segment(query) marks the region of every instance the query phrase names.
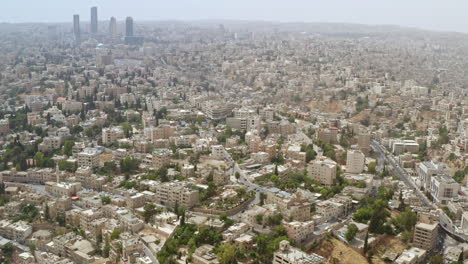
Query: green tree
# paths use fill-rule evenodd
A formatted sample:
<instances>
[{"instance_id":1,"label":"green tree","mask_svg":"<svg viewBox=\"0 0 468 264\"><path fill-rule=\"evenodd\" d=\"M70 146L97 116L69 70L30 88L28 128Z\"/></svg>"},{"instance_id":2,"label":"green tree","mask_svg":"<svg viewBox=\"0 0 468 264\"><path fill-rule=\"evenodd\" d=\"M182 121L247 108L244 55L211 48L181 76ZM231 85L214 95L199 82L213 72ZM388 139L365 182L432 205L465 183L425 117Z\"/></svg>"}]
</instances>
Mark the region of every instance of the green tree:
<instances>
[{"instance_id":1,"label":"green tree","mask_svg":"<svg viewBox=\"0 0 468 264\"><path fill-rule=\"evenodd\" d=\"M465 176L467 173L467 169L468 167L466 167L465 170L460 170L456 171L453 177L455 181L459 182L457 183L462 183L464 181L465 177Z\"/></svg>"},{"instance_id":2,"label":"green tree","mask_svg":"<svg viewBox=\"0 0 468 264\"><path fill-rule=\"evenodd\" d=\"M185 225L186 211L184 210L183 209L182 214L180 220L180 226L184 226Z\"/></svg>"},{"instance_id":3,"label":"green tree","mask_svg":"<svg viewBox=\"0 0 468 264\"><path fill-rule=\"evenodd\" d=\"M9 242L5 244L1 250L3 255L8 259L10 259L12 256L14 251L14 247L12 243ZM8 263L7 261L6 263Z\"/></svg>"},{"instance_id":4,"label":"green tree","mask_svg":"<svg viewBox=\"0 0 468 264\"><path fill-rule=\"evenodd\" d=\"M260 205L263 206L266 198L266 194L262 192L261 194L260 192Z\"/></svg>"},{"instance_id":5,"label":"green tree","mask_svg":"<svg viewBox=\"0 0 468 264\"><path fill-rule=\"evenodd\" d=\"M348 242L351 242L355 237L358 231L359 231L357 226L354 224L349 224L347 228L347 233L346 231L345 237Z\"/></svg>"},{"instance_id":6,"label":"green tree","mask_svg":"<svg viewBox=\"0 0 468 264\"><path fill-rule=\"evenodd\" d=\"M367 222L371 217L373 213L373 210L370 208L364 207L359 209L358 209L354 215L353 216L353 220L357 222L363 223L367 223Z\"/></svg>"},{"instance_id":7,"label":"green tree","mask_svg":"<svg viewBox=\"0 0 468 264\"><path fill-rule=\"evenodd\" d=\"M370 162L368 165L368 173L373 174L377 173L376 172L376 162Z\"/></svg>"},{"instance_id":8,"label":"green tree","mask_svg":"<svg viewBox=\"0 0 468 264\"><path fill-rule=\"evenodd\" d=\"M66 224L66 219L64 215L59 214L58 216L57 214L56 220L59 224L60 226L64 227Z\"/></svg>"},{"instance_id":9,"label":"green tree","mask_svg":"<svg viewBox=\"0 0 468 264\"><path fill-rule=\"evenodd\" d=\"M77 169L77 165L75 163L69 162L65 160L60 160L58 163L59 170L71 172L75 172Z\"/></svg>"},{"instance_id":10,"label":"green tree","mask_svg":"<svg viewBox=\"0 0 468 264\"><path fill-rule=\"evenodd\" d=\"M356 103L356 110L357 112L361 112L363 110L368 108L369 106L368 98L367 96L363 98L362 97L358 97Z\"/></svg>"},{"instance_id":11,"label":"green tree","mask_svg":"<svg viewBox=\"0 0 468 264\"><path fill-rule=\"evenodd\" d=\"M39 167L44 167L45 159L44 154L41 152L37 152L34 157L34 161L36 166Z\"/></svg>"},{"instance_id":12,"label":"green tree","mask_svg":"<svg viewBox=\"0 0 468 264\"><path fill-rule=\"evenodd\" d=\"M405 243L406 243L410 242L413 236L413 233L412 232L408 232L406 231L402 233L401 236L401 240Z\"/></svg>"},{"instance_id":13,"label":"green tree","mask_svg":"<svg viewBox=\"0 0 468 264\"><path fill-rule=\"evenodd\" d=\"M113 240L118 239L120 236L120 232L121 234L120 230L116 229L114 229L111 234L110 239Z\"/></svg>"},{"instance_id":14,"label":"green tree","mask_svg":"<svg viewBox=\"0 0 468 264\"><path fill-rule=\"evenodd\" d=\"M455 153L450 153L449 156L449 160L452 161L456 159L456 157Z\"/></svg>"},{"instance_id":15,"label":"green tree","mask_svg":"<svg viewBox=\"0 0 468 264\"><path fill-rule=\"evenodd\" d=\"M310 161L315 159L317 154L316 153L313 149L307 149L306 152L306 163L310 162Z\"/></svg>"},{"instance_id":16,"label":"green tree","mask_svg":"<svg viewBox=\"0 0 468 264\"><path fill-rule=\"evenodd\" d=\"M4 194L5 192L5 185L3 181L0 181L0 195Z\"/></svg>"},{"instance_id":17,"label":"green tree","mask_svg":"<svg viewBox=\"0 0 468 264\"><path fill-rule=\"evenodd\" d=\"M274 214L276 215L268 216L267 221L268 225L273 226L280 225L283 218L284 217L280 214Z\"/></svg>"},{"instance_id":18,"label":"green tree","mask_svg":"<svg viewBox=\"0 0 468 264\"><path fill-rule=\"evenodd\" d=\"M377 233L381 234L386 232L384 226L386 220L389 215L389 213L386 209L385 203L386 202L377 200L374 204L372 210L373 210L373 214L370 220L369 227L369 231L373 233Z\"/></svg>"},{"instance_id":19,"label":"green tree","mask_svg":"<svg viewBox=\"0 0 468 264\"><path fill-rule=\"evenodd\" d=\"M110 204L111 202L111 198L108 196L102 196L101 199L102 204Z\"/></svg>"},{"instance_id":20,"label":"green tree","mask_svg":"<svg viewBox=\"0 0 468 264\"><path fill-rule=\"evenodd\" d=\"M363 250L365 254L366 253L368 249L368 237L369 233L367 230L364 242Z\"/></svg>"},{"instance_id":21,"label":"green tree","mask_svg":"<svg viewBox=\"0 0 468 264\"><path fill-rule=\"evenodd\" d=\"M417 215L416 213L412 211L410 207L406 207L405 211L396 217L396 225L400 230L405 231L412 231L417 221Z\"/></svg>"},{"instance_id":22,"label":"green tree","mask_svg":"<svg viewBox=\"0 0 468 264\"><path fill-rule=\"evenodd\" d=\"M72 149L75 144L75 142L71 140L66 140L68 141L65 141L63 148L63 153L68 156L72 156Z\"/></svg>"},{"instance_id":23,"label":"green tree","mask_svg":"<svg viewBox=\"0 0 468 264\"><path fill-rule=\"evenodd\" d=\"M256 223L261 225L263 223L263 219L264 215L262 214L257 214L255 218L256 219Z\"/></svg>"},{"instance_id":24,"label":"green tree","mask_svg":"<svg viewBox=\"0 0 468 264\"><path fill-rule=\"evenodd\" d=\"M102 256L106 258L109 257L109 253L111 248L109 242L106 242L106 243L102 251Z\"/></svg>"},{"instance_id":25,"label":"green tree","mask_svg":"<svg viewBox=\"0 0 468 264\"><path fill-rule=\"evenodd\" d=\"M131 173L137 170L139 166L139 161L136 159L130 157L126 157L120 162L120 166L123 173Z\"/></svg>"},{"instance_id":26,"label":"green tree","mask_svg":"<svg viewBox=\"0 0 468 264\"><path fill-rule=\"evenodd\" d=\"M220 264L236 264L237 262L236 256L238 251L236 245L228 244L229 243L224 243L219 247L217 255L219 260Z\"/></svg>"},{"instance_id":27,"label":"green tree","mask_svg":"<svg viewBox=\"0 0 468 264\"><path fill-rule=\"evenodd\" d=\"M48 204L46 203L44 211L44 216L46 220L49 220L50 218L50 212Z\"/></svg>"},{"instance_id":28,"label":"green tree","mask_svg":"<svg viewBox=\"0 0 468 264\"><path fill-rule=\"evenodd\" d=\"M147 203L149 204L145 204L143 214L144 219L147 224L150 221L151 217L157 213L156 206L156 205L152 203Z\"/></svg>"},{"instance_id":29,"label":"green tree","mask_svg":"<svg viewBox=\"0 0 468 264\"><path fill-rule=\"evenodd\" d=\"M121 123L121 127L122 126L125 137L128 138L132 135L132 129L133 129L131 125L126 122L122 122L124 123Z\"/></svg>"},{"instance_id":30,"label":"green tree","mask_svg":"<svg viewBox=\"0 0 468 264\"><path fill-rule=\"evenodd\" d=\"M443 256L439 253L437 253L437 254L429 258L429 263L432 264L444 264L444 260Z\"/></svg>"},{"instance_id":31,"label":"green tree","mask_svg":"<svg viewBox=\"0 0 468 264\"><path fill-rule=\"evenodd\" d=\"M28 244L30 245L28 246L31 252L34 254L34 252L36 249L36 248L35 244L31 243L32 244Z\"/></svg>"}]
</instances>

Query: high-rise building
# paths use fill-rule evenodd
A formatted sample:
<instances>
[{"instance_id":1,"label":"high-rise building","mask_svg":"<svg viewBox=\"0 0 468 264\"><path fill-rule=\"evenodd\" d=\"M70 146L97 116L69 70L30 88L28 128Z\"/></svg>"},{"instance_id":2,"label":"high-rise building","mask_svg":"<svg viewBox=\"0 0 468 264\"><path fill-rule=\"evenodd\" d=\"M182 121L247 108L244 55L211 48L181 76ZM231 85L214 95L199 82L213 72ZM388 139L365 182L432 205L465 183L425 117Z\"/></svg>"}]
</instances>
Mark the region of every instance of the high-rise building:
<instances>
[{"instance_id":1,"label":"high-rise building","mask_svg":"<svg viewBox=\"0 0 468 264\"><path fill-rule=\"evenodd\" d=\"M92 7L91 10L91 30L90 30L92 34L96 34L98 31L98 18L97 7Z\"/></svg>"},{"instance_id":2,"label":"high-rise building","mask_svg":"<svg viewBox=\"0 0 468 264\"><path fill-rule=\"evenodd\" d=\"M436 223L429 224L425 223L417 223L414 230L413 242L413 246L423 249L428 250L432 250L435 246L437 242L438 228L438 224Z\"/></svg>"},{"instance_id":3,"label":"high-rise building","mask_svg":"<svg viewBox=\"0 0 468 264\"><path fill-rule=\"evenodd\" d=\"M114 39L115 37L116 39L117 31L117 22L115 17L111 17L109 27L109 31L110 37Z\"/></svg>"},{"instance_id":4,"label":"high-rise building","mask_svg":"<svg viewBox=\"0 0 468 264\"><path fill-rule=\"evenodd\" d=\"M347 169L346 171L350 173L362 173L364 169L365 160L365 156L361 151L357 150L349 150L347 153Z\"/></svg>"},{"instance_id":5,"label":"high-rise building","mask_svg":"<svg viewBox=\"0 0 468 264\"><path fill-rule=\"evenodd\" d=\"M78 13L73 16L73 32L76 40L79 41L80 39L80 21Z\"/></svg>"},{"instance_id":6,"label":"high-rise building","mask_svg":"<svg viewBox=\"0 0 468 264\"><path fill-rule=\"evenodd\" d=\"M309 162L308 167L308 176L313 179L325 185L330 186L336 184L336 175L337 163L330 159L323 157L315 159Z\"/></svg>"},{"instance_id":7,"label":"high-rise building","mask_svg":"<svg viewBox=\"0 0 468 264\"><path fill-rule=\"evenodd\" d=\"M143 37L141 37L135 36L134 31L134 26L133 19L132 17L128 17L126 18L125 27L125 44L130 45L142 45L144 40Z\"/></svg>"},{"instance_id":8,"label":"high-rise building","mask_svg":"<svg viewBox=\"0 0 468 264\"><path fill-rule=\"evenodd\" d=\"M133 18L131 17L127 17L126 20L126 29L125 34L126 32L125 36L128 37L133 37L134 33L133 22Z\"/></svg>"},{"instance_id":9,"label":"high-rise building","mask_svg":"<svg viewBox=\"0 0 468 264\"><path fill-rule=\"evenodd\" d=\"M358 135L358 146L361 151L367 156L369 155L370 148L371 136L369 133L361 133L359 134Z\"/></svg>"}]
</instances>

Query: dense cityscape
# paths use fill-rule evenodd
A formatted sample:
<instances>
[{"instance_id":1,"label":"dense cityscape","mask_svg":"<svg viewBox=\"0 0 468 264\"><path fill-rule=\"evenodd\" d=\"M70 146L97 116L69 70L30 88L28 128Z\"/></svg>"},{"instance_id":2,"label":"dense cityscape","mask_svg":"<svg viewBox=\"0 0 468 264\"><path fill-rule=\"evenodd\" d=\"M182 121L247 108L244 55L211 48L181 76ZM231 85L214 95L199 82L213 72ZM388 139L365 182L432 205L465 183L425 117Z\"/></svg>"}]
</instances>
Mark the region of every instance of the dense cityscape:
<instances>
[{"instance_id":1,"label":"dense cityscape","mask_svg":"<svg viewBox=\"0 0 468 264\"><path fill-rule=\"evenodd\" d=\"M125 263L134 264L171 263L218 264L251 263L298 264L341 263L456 264L468 263L468 34L437 32L402 27L348 24L217 21L140 21L135 17L102 19L96 7L91 7L90 14L71 14L69 23L0 23L0 263L83 264Z\"/></svg>"}]
</instances>

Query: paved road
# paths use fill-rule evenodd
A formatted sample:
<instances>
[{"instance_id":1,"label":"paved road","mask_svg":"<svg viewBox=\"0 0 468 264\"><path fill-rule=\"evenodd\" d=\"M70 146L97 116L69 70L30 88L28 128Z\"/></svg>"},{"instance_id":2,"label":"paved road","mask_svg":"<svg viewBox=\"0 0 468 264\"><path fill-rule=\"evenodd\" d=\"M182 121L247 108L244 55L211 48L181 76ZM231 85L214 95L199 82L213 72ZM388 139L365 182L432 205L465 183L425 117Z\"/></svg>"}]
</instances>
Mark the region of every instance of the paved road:
<instances>
[{"instance_id":1,"label":"paved road","mask_svg":"<svg viewBox=\"0 0 468 264\"><path fill-rule=\"evenodd\" d=\"M383 146L378 143L377 141L373 140L371 144L374 150L382 160L393 167L393 170L400 180L404 182L407 186L411 188L425 206L430 207L434 209L438 209L420 190L412 180L408 174L403 170L391 156L389 158L386 154L386 151Z\"/></svg>"},{"instance_id":2,"label":"paved road","mask_svg":"<svg viewBox=\"0 0 468 264\"><path fill-rule=\"evenodd\" d=\"M415 194L417 195L423 204L434 209L438 209L438 207L427 198L420 190L410 178L407 174L395 161L391 155L386 156L386 151L383 146L378 143L379 142L372 140L372 146L375 152L383 159L394 168L394 171L401 180L409 187L414 190ZM440 216L440 222L439 226L450 236L458 241L463 242L468 242L468 236L463 233L457 232L458 228L450 221L447 215L443 211L439 210Z\"/></svg>"}]
</instances>

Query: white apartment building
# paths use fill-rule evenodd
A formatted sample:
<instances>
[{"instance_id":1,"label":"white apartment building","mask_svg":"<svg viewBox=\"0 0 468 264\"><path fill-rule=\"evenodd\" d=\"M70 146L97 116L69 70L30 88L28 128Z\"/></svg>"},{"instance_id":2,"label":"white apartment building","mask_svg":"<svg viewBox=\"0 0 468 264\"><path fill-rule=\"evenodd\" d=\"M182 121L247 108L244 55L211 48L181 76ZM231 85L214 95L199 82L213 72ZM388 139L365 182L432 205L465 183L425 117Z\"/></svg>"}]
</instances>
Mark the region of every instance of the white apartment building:
<instances>
[{"instance_id":1,"label":"white apartment building","mask_svg":"<svg viewBox=\"0 0 468 264\"><path fill-rule=\"evenodd\" d=\"M132 209L144 206L146 199L145 195L142 193L136 193L136 194L131 196L126 199L126 203L128 208Z\"/></svg>"},{"instance_id":2,"label":"white apartment building","mask_svg":"<svg viewBox=\"0 0 468 264\"><path fill-rule=\"evenodd\" d=\"M0 220L0 235L8 239L16 241L20 243L24 243L28 237L32 234L33 229L31 225L24 221L13 222L5 219L4 220Z\"/></svg>"},{"instance_id":3,"label":"white apartment building","mask_svg":"<svg viewBox=\"0 0 468 264\"><path fill-rule=\"evenodd\" d=\"M364 171L365 157L365 156L361 151L357 150L348 150L347 155L347 167L346 172L351 173L361 173Z\"/></svg>"},{"instance_id":4,"label":"white apartment building","mask_svg":"<svg viewBox=\"0 0 468 264\"><path fill-rule=\"evenodd\" d=\"M167 206L173 206L177 203L180 207L190 208L198 204L199 200L199 191L195 189L190 188L187 183L183 182L168 182L166 183L161 183L157 185L152 189L156 195L155 199L159 204Z\"/></svg>"},{"instance_id":5,"label":"white apartment building","mask_svg":"<svg viewBox=\"0 0 468 264\"><path fill-rule=\"evenodd\" d=\"M71 134L70 133L70 129L67 127L62 127L58 129L57 128L56 135L61 138L62 142L67 136L68 138Z\"/></svg>"},{"instance_id":6,"label":"white apartment building","mask_svg":"<svg viewBox=\"0 0 468 264\"><path fill-rule=\"evenodd\" d=\"M123 127L113 127L109 128L103 128L102 131L102 143L105 145L111 144L116 142L120 139L124 138L124 132L122 128Z\"/></svg>"},{"instance_id":7,"label":"white apartment building","mask_svg":"<svg viewBox=\"0 0 468 264\"><path fill-rule=\"evenodd\" d=\"M39 169L37 168L33 168L26 171L17 171L14 169L0 172L0 180L10 182L30 183L33 184L43 184L48 181L55 180L56 176L52 168L47 168Z\"/></svg>"},{"instance_id":8,"label":"white apartment building","mask_svg":"<svg viewBox=\"0 0 468 264\"><path fill-rule=\"evenodd\" d=\"M417 264L422 263L422 262L425 258L426 254L426 250L415 247L413 247L409 249L405 249L399 257L395 260L395 264Z\"/></svg>"},{"instance_id":9,"label":"white apartment building","mask_svg":"<svg viewBox=\"0 0 468 264\"><path fill-rule=\"evenodd\" d=\"M172 153L172 151L168 149L155 149L152 154L152 158L153 166L155 169L159 169L169 164L170 162L170 157Z\"/></svg>"},{"instance_id":10,"label":"white apartment building","mask_svg":"<svg viewBox=\"0 0 468 264\"><path fill-rule=\"evenodd\" d=\"M235 118L244 118L251 117L257 115L257 112L255 110L242 107L243 108L238 109L234 109L233 112Z\"/></svg>"},{"instance_id":11,"label":"white apartment building","mask_svg":"<svg viewBox=\"0 0 468 264\"><path fill-rule=\"evenodd\" d=\"M336 177L337 163L334 161L325 157L321 157L316 159L309 162L308 167L308 177L309 177L325 185L330 186L336 184Z\"/></svg>"},{"instance_id":12,"label":"white apartment building","mask_svg":"<svg viewBox=\"0 0 468 264\"><path fill-rule=\"evenodd\" d=\"M100 159L99 156L99 152L97 149L93 148L85 148L82 152L78 153L78 166L81 167L81 166L86 167L95 168L99 166Z\"/></svg>"},{"instance_id":13,"label":"white apartment building","mask_svg":"<svg viewBox=\"0 0 468 264\"><path fill-rule=\"evenodd\" d=\"M225 155L225 151L223 146L221 145L212 145L211 148L211 155L213 159L221 160L224 159Z\"/></svg>"},{"instance_id":14,"label":"white apartment building","mask_svg":"<svg viewBox=\"0 0 468 264\"><path fill-rule=\"evenodd\" d=\"M43 138L43 142L39 144L38 149L39 151L44 152L50 151L55 149L59 149L61 145L62 141L62 140L60 137L56 136L48 136Z\"/></svg>"},{"instance_id":15,"label":"white apartment building","mask_svg":"<svg viewBox=\"0 0 468 264\"><path fill-rule=\"evenodd\" d=\"M261 121L260 117L256 116L251 116L253 117L241 117L227 118L226 121L226 125L234 129L243 131L260 130L261 126Z\"/></svg>"},{"instance_id":16,"label":"white apartment building","mask_svg":"<svg viewBox=\"0 0 468 264\"><path fill-rule=\"evenodd\" d=\"M154 142L159 139L168 139L173 136L174 136L176 129L176 128L166 124L162 124L157 127L148 127L144 129L144 132L145 138Z\"/></svg>"},{"instance_id":17,"label":"white apartment building","mask_svg":"<svg viewBox=\"0 0 468 264\"><path fill-rule=\"evenodd\" d=\"M431 180L433 176L440 175L450 175L450 171L444 163L439 163L432 161L424 161L419 164L419 168L418 172L419 176L419 180L422 188L423 187L427 191L430 187Z\"/></svg>"},{"instance_id":18,"label":"white apartment building","mask_svg":"<svg viewBox=\"0 0 468 264\"><path fill-rule=\"evenodd\" d=\"M242 221L252 226L256 226L258 224L256 220L257 215L262 215L266 216L266 215L268 212L268 210L263 207L256 205L255 206L249 209L248 209L241 215Z\"/></svg>"},{"instance_id":19,"label":"white apartment building","mask_svg":"<svg viewBox=\"0 0 468 264\"><path fill-rule=\"evenodd\" d=\"M299 161L303 164L305 163L306 157L306 153L301 151L301 146L299 145L289 145L287 151L287 158L293 160Z\"/></svg>"},{"instance_id":20,"label":"white apartment building","mask_svg":"<svg viewBox=\"0 0 468 264\"><path fill-rule=\"evenodd\" d=\"M237 223L231 226L225 231L223 233L223 239L229 242L231 242L235 239L246 233L249 229L251 227L245 223L244 223L240 222L242 223Z\"/></svg>"},{"instance_id":21,"label":"white apartment building","mask_svg":"<svg viewBox=\"0 0 468 264\"><path fill-rule=\"evenodd\" d=\"M460 189L460 184L450 177L446 175L442 175L438 176L433 176L431 179L430 189L430 193L433 198L437 203L446 204L453 198L457 196Z\"/></svg>"},{"instance_id":22,"label":"white apartment building","mask_svg":"<svg viewBox=\"0 0 468 264\"><path fill-rule=\"evenodd\" d=\"M66 101L62 103L62 110L66 112L78 112L82 110L83 104L82 102L74 101Z\"/></svg>"},{"instance_id":23,"label":"white apartment building","mask_svg":"<svg viewBox=\"0 0 468 264\"><path fill-rule=\"evenodd\" d=\"M83 230L87 231L91 231L92 226L92 222L97 219L101 217L103 215L97 210L89 209L81 212L79 216L80 220L80 227L84 229Z\"/></svg>"},{"instance_id":24,"label":"white apartment building","mask_svg":"<svg viewBox=\"0 0 468 264\"><path fill-rule=\"evenodd\" d=\"M262 119L264 119L268 121L269 120L273 120L274 118L274 110L270 108L264 108L259 111L259 113Z\"/></svg>"},{"instance_id":25,"label":"white apartment building","mask_svg":"<svg viewBox=\"0 0 468 264\"><path fill-rule=\"evenodd\" d=\"M231 114L233 109L234 109L235 105L230 103L215 101L210 101L203 103L201 106L202 110L205 114L205 115L211 119L217 120L225 118Z\"/></svg>"},{"instance_id":26,"label":"white apartment building","mask_svg":"<svg viewBox=\"0 0 468 264\"><path fill-rule=\"evenodd\" d=\"M214 252L214 247L211 245L205 244L196 249L192 256L192 260L193 264L218 264L220 263L215 253Z\"/></svg>"},{"instance_id":27,"label":"white apartment building","mask_svg":"<svg viewBox=\"0 0 468 264\"><path fill-rule=\"evenodd\" d=\"M272 204L276 205L281 213L285 219L290 219L294 221L307 221L311 219L311 215L310 210L312 204L296 193L292 194L280 190L276 188L270 188L266 194L265 204Z\"/></svg>"},{"instance_id":28,"label":"white apartment building","mask_svg":"<svg viewBox=\"0 0 468 264\"><path fill-rule=\"evenodd\" d=\"M321 201L316 204L316 214L322 216L322 222L326 222L334 218L338 218L345 215L346 208L344 204L338 202L327 200L323 200L325 201Z\"/></svg>"},{"instance_id":29,"label":"white apartment building","mask_svg":"<svg viewBox=\"0 0 468 264\"><path fill-rule=\"evenodd\" d=\"M300 244L308 239L312 236L314 231L315 225L314 221L300 222L294 221L292 222L288 222L284 223L284 226L286 230L288 238L292 239L298 243Z\"/></svg>"},{"instance_id":30,"label":"white apartment building","mask_svg":"<svg viewBox=\"0 0 468 264\"><path fill-rule=\"evenodd\" d=\"M280 246L278 250L274 253L273 264L317 264L326 263L326 259L323 257L314 253L308 254L296 248L291 247L289 241L285 240L280 242Z\"/></svg>"},{"instance_id":31,"label":"white apartment building","mask_svg":"<svg viewBox=\"0 0 468 264\"><path fill-rule=\"evenodd\" d=\"M393 142L392 147L392 152L397 155L399 155L405 152L409 152L414 154L419 152L419 144L413 140L402 140L404 141L399 141Z\"/></svg>"},{"instance_id":32,"label":"white apartment building","mask_svg":"<svg viewBox=\"0 0 468 264\"><path fill-rule=\"evenodd\" d=\"M62 182L58 183L52 182L46 182L45 185L45 191L57 197L68 196L73 196L77 194L81 189L82 186L81 183L76 182L72 183L68 183Z\"/></svg>"}]
</instances>

